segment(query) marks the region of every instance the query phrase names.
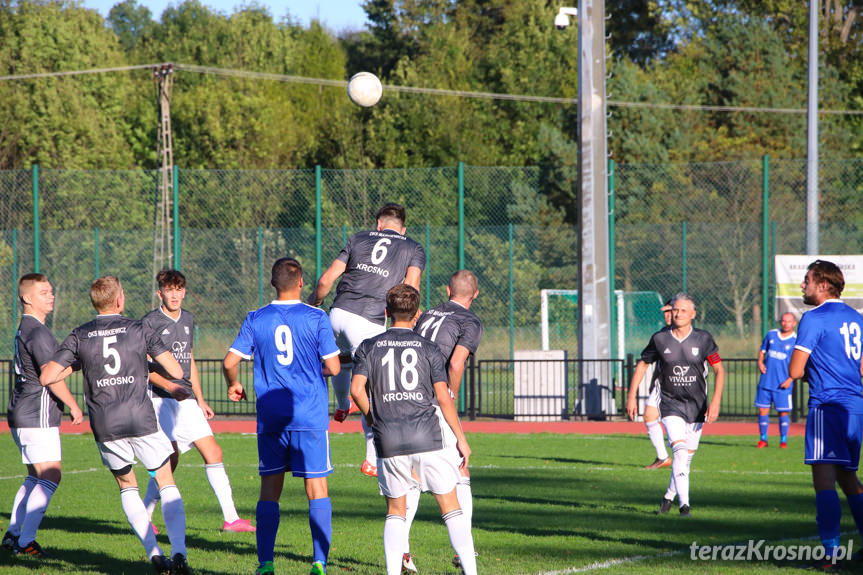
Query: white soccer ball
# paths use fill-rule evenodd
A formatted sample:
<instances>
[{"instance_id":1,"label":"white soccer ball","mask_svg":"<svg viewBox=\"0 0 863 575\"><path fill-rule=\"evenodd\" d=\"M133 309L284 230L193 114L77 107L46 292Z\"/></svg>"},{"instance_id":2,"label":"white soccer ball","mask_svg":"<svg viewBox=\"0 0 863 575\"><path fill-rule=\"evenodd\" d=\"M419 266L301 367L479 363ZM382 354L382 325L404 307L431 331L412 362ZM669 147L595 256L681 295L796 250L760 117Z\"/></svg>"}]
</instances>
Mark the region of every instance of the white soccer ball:
<instances>
[{"instance_id":1,"label":"white soccer ball","mask_svg":"<svg viewBox=\"0 0 863 575\"><path fill-rule=\"evenodd\" d=\"M350 78L347 87L347 93L350 99L353 103L363 107L369 107L373 106L380 100L383 90L382 85L378 77L371 73L367 72L359 72Z\"/></svg>"}]
</instances>

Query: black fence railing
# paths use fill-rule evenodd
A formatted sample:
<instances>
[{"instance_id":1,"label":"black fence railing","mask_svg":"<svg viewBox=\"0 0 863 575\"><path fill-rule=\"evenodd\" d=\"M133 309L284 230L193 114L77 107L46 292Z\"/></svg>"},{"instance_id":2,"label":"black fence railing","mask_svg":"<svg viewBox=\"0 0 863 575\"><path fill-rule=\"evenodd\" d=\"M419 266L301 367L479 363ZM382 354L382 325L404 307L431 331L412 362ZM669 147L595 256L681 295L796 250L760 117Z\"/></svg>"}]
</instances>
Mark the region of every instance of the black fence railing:
<instances>
[{"instance_id":1,"label":"black fence railing","mask_svg":"<svg viewBox=\"0 0 863 575\"><path fill-rule=\"evenodd\" d=\"M628 385L635 367L635 359L630 355L626 360L475 360L472 356L465 372L464 392L459 403L460 413L469 418L496 418L520 420L540 420L605 419L617 416L624 417ZM196 360L203 394L218 416L255 416L255 399L251 362L241 362L240 379L246 389L248 401L236 403L227 399L220 358ZM754 418L757 413L754 403L759 374L756 359L723 359L726 375L720 418ZM0 360L0 380L8 383L0 386L0 406L7 406L15 377L12 360ZM797 382L794 393L792 421L805 417L808 397L808 385ZM67 380L70 390L86 413L80 372L76 372ZM330 387L330 412L335 410L335 400Z\"/></svg>"}]
</instances>

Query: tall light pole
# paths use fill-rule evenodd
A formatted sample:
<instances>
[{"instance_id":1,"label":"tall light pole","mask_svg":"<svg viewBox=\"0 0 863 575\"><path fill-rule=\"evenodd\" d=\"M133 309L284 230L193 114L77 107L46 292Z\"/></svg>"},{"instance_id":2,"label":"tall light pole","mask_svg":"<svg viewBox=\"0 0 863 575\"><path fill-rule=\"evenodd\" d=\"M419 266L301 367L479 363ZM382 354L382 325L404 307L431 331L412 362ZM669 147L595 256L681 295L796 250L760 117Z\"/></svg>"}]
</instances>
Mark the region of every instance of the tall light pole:
<instances>
[{"instance_id":1,"label":"tall light pole","mask_svg":"<svg viewBox=\"0 0 863 575\"><path fill-rule=\"evenodd\" d=\"M561 8L555 19L555 26L561 30L569 26L569 16L576 16L578 24L578 204L579 220L578 253L579 263L578 286L578 359L609 359L611 355L610 283L608 231L608 194L606 125L604 0L579 0L578 8ZM584 370L580 368L579 385L586 385Z\"/></svg>"},{"instance_id":2,"label":"tall light pole","mask_svg":"<svg viewBox=\"0 0 863 575\"><path fill-rule=\"evenodd\" d=\"M819 37L818 18L818 12L820 4L819 0L810 0L808 60L807 150L806 251L807 255L816 255L819 251L819 238L818 203L819 199L818 178L818 108L818 70L819 56L818 41Z\"/></svg>"}]
</instances>

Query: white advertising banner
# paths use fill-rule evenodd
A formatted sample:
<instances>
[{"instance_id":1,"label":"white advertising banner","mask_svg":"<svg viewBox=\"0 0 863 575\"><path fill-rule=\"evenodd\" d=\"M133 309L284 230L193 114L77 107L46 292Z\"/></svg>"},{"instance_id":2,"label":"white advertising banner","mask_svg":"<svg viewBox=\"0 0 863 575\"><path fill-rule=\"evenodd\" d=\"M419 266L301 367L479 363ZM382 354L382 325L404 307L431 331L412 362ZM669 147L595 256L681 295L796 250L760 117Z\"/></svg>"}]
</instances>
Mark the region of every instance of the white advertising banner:
<instances>
[{"instance_id":1,"label":"white advertising banner","mask_svg":"<svg viewBox=\"0 0 863 575\"><path fill-rule=\"evenodd\" d=\"M845 303L863 313L863 255L775 255L776 292L775 320L778 321L783 313L792 312L798 320L804 312L812 308L803 303L801 285L810 263L817 259L825 260L835 263L843 271L845 282L845 287L841 297Z\"/></svg>"}]
</instances>

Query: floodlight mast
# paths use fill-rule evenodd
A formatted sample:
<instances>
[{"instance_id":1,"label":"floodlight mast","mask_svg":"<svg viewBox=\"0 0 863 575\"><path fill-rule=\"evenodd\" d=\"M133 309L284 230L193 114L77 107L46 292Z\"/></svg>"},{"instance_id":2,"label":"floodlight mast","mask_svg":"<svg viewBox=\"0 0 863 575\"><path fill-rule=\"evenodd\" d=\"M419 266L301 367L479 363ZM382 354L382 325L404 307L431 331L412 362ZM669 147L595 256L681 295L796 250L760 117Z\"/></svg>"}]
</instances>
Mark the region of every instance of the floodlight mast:
<instances>
[{"instance_id":1,"label":"floodlight mast","mask_svg":"<svg viewBox=\"0 0 863 575\"><path fill-rule=\"evenodd\" d=\"M608 206L605 57L605 11L604 0L579 0L577 8L561 7L553 22L559 30L569 26L569 16L576 17L578 36L578 223L578 340L578 360L601 360L611 358L610 283L608 221ZM579 389L598 377L594 374L589 374L585 364L579 361Z\"/></svg>"}]
</instances>

